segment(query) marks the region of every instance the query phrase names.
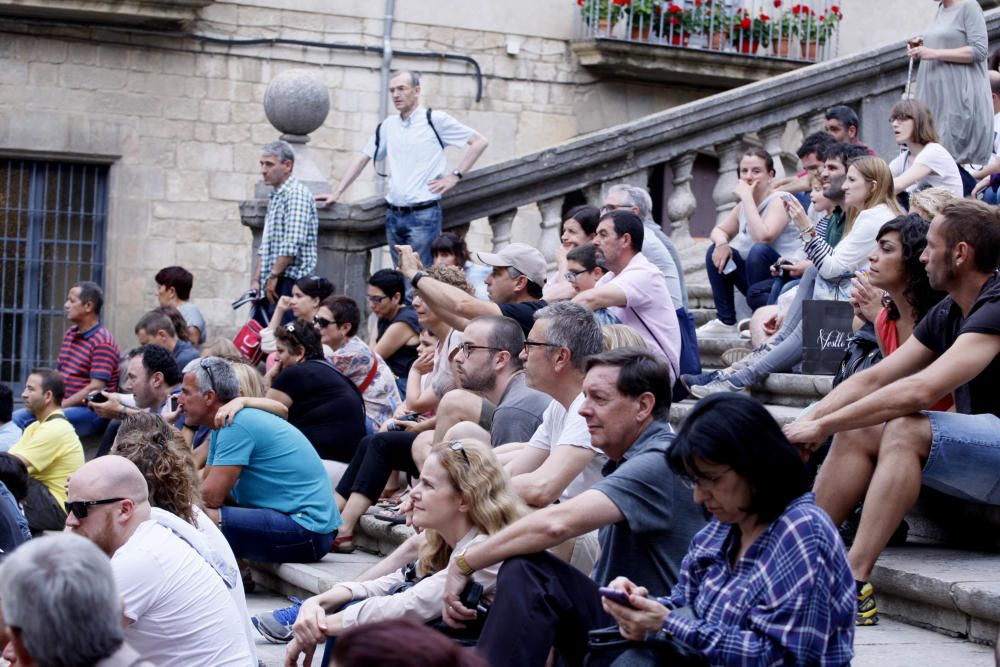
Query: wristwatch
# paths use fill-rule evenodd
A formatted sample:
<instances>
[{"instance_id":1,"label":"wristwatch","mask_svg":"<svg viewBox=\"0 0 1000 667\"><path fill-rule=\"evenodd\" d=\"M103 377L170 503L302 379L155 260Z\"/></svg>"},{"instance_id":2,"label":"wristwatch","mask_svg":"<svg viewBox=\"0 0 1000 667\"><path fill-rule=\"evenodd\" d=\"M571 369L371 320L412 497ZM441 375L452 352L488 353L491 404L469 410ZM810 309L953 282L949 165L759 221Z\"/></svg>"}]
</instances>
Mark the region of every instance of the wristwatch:
<instances>
[{"instance_id":1,"label":"wristwatch","mask_svg":"<svg viewBox=\"0 0 1000 667\"><path fill-rule=\"evenodd\" d=\"M460 180L464 177L462 172L460 170L456 169L450 172Z\"/></svg>"},{"instance_id":2,"label":"wristwatch","mask_svg":"<svg viewBox=\"0 0 1000 667\"><path fill-rule=\"evenodd\" d=\"M417 289L419 281L425 276L425 272L417 271L411 279L411 284L414 289Z\"/></svg>"},{"instance_id":3,"label":"wristwatch","mask_svg":"<svg viewBox=\"0 0 1000 667\"><path fill-rule=\"evenodd\" d=\"M471 576L475 571L468 563L465 558L467 550L466 548L455 554L454 561L460 572L465 576Z\"/></svg>"}]
</instances>

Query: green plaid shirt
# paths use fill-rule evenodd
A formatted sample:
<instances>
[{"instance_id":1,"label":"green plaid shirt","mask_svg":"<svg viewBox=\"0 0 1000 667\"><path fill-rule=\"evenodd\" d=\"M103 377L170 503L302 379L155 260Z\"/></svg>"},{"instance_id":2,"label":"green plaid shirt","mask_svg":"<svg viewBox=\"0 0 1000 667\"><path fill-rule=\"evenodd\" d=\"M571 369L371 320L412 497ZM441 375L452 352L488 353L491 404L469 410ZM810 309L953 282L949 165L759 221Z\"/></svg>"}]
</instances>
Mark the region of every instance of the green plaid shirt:
<instances>
[{"instance_id":1,"label":"green plaid shirt","mask_svg":"<svg viewBox=\"0 0 1000 667\"><path fill-rule=\"evenodd\" d=\"M291 256L295 258L292 264L284 271L283 275L294 280L314 274L317 261L318 216L314 198L310 190L293 177L289 177L284 184L270 194L262 239L258 254L261 259L261 289L279 256Z\"/></svg>"}]
</instances>

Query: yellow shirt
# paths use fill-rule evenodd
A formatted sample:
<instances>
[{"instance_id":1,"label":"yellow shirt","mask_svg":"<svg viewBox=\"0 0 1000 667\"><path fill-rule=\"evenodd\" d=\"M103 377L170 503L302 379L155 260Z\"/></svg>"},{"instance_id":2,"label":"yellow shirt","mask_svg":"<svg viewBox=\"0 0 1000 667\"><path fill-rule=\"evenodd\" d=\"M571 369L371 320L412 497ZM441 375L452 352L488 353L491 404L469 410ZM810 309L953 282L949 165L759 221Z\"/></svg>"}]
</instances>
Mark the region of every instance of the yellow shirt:
<instances>
[{"instance_id":1,"label":"yellow shirt","mask_svg":"<svg viewBox=\"0 0 1000 667\"><path fill-rule=\"evenodd\" d=\"M53 418L54 415L62 415L62 410L55 410L45 421L32 423L25 429L19 442L10 449L8 453L17 455L28 462L28 471L30 475L45 485L62 508L67 498L67 485L68 477L84 464L84 454L81 442L70 422L64 418Z\"/></svg>"}]
</instances>

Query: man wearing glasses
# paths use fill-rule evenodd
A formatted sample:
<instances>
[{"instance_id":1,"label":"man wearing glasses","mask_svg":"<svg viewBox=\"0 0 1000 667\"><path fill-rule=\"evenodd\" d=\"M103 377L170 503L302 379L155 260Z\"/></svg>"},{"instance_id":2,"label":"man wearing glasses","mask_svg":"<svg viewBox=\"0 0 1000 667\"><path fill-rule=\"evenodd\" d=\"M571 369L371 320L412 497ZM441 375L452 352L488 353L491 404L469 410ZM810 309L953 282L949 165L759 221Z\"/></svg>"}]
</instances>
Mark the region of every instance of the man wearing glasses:
<instances>
[{"instance_id":1,"label":"man wearing glasses","mask_svg":"<svg viewBox=\"0 0 1000 667\"><path fill-rule=\"evenodd\" d=\"M125 641L143 657L159 667L206 665L229 667L253 667L257 662L250 654L242 619L228 588L239 574L223 567L210 564L194 544L182 538L153 518L146 480L134 463L121 456L104 456L91 461L72 474L68 487L66 529L88 539L111 558L111 567L121 600L121 610Z\"/></svg>"},{"instance_id":2,"label":"man wearing glasses","mask_svg":"<svg viewBox=\"0 0 1000 667\"><path fill-rule=\"evenodd\" d=\"M338 200L371 160L375 161L377 174L388 177L386 237L394 262L398 262L397 245L409 245L417 251L424 266L433 265L431 242L441 235L442 215L440 204L441 195L455 186L473 166L488 145L487 140L474 130L458 122L447 113L423 108L419 103L420 79L417 72L403 70L393 74L389 82L389 94L398 113L381 122L360 155L350 165L332 194L317 197L322 206L328 206ZM458 147L469 146L456 168L447 174L447 162L444 150L446 145Z\"/></svg>"}]
</instances>

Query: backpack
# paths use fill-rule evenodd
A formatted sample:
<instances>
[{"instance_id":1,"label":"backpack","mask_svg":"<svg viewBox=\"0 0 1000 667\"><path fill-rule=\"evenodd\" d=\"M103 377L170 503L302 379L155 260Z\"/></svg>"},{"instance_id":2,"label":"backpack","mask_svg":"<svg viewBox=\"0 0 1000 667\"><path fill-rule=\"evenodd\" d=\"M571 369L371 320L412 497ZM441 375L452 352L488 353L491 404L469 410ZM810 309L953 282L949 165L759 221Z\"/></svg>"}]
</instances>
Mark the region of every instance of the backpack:
<instances>
[{"instance_id":1,"label":"backpack","mask_svg":"<svg viewBox=\"0 0 1000 667\"><path fill-rule=\"evenodd\" d=\"M377 157L381 143L380 129L384 121L381 121L377 126L375 132L375 147L373 155L373 165L377 175L388 178L388 174L382 173L377 167ZM446 147L432 121L432 109L428 108L426 114L427 123L432 130L442 150Z\"/></svg>"}]
</instances>

